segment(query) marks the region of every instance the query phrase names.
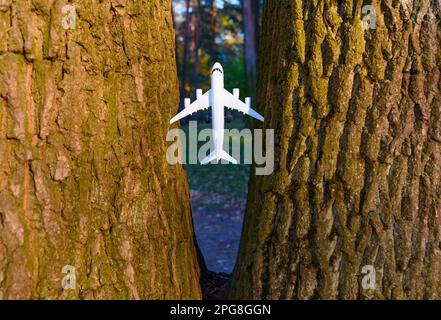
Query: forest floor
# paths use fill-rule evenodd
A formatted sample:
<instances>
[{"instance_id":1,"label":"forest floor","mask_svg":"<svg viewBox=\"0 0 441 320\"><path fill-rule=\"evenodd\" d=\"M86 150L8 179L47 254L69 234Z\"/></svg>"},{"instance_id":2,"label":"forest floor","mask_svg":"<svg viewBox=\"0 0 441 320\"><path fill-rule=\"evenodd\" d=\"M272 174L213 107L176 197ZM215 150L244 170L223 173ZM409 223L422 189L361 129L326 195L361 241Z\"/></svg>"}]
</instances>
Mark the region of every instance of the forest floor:
<instances>
[{"instance_id":1,"label":"forest floor","mask_svg":"<svg viewBox=\"0 0 441 320\"><path fill-rule=\"evenodd\" d=\"M195 167L194 165L187 170L190 182L193 218L195 226L197 240L205 259L208 269L213 272L230 274L233 270L237 255L241 235L243 220L243 215L245 210L249 170L248 166L213 166Z\"/></svg>"},{"instance_id":2,"label":"forest floor","mask_svg":"<svg viewBox=\"0 0 441 320\"><path fill-rule=\"evenodd\" d=\"M210 271L227 275L232 273L236 260L242 230L243 218L246 204L250 165L187 165L186 169L190 185L193 217L197 240L207 266ZM229 127L241 129L244 125L240 122L229 125ZM199 125L199 130L211 128L211 125Z\"/></svg>"}]
</instances>

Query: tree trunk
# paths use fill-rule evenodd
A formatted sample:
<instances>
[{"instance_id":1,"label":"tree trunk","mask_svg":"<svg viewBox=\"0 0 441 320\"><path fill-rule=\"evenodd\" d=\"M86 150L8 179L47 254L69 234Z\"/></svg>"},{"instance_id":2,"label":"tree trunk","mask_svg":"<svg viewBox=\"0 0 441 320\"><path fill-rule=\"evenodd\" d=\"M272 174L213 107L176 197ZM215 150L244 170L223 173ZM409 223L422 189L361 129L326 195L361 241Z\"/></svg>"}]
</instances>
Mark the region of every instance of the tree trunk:
<instances>
[{"instance_id":1,"label":"tree trunk","mask_svg":"<svg viewBox=\"0 0 441 320\"><path fill-rule=\"evenodd\" d=\"M218 56L216 41L217 37L217 2L216 0L212 0L211 3L211 24L210 28L211 34L211 47L210 51L212 60L212 64L213 63L217 62Z\"/></svg>"},{"instance_id":2,"label":"tree trunk","mask_svg":"<svg viewBox=\"0 0 441 320\"><path fill-rule=\"evenodd\" d=\"M193 67L192 82L193 88L198 89L200 84L199 82L201 74L201 64L200 53L201 49L202 27L202 23L203 9L202 5L201 0L197 0L195 3L195 7L194 12L195 16L194 29L194 56ZM205 112L198 112L195 116L199 121L203 121L205 117Z\"/></svg>"},{"instance_id":3,"label":"tree trunk","mask_svg":"<svg viewBox=\"0 0 441 320\"><path fill-rule=\"evenodd\" d=\"M186 8L184 32L183 56L182 65L182 70L180 76L180 104L179 111L183 110L184 106L184 100L186 96L186 90L188 66L190 57L189 52L190 42L192 38L191 29L191 11L190 13L191 5L191 0L186 0Z\"/></svg>"},{"instance_id":4,"label":"tree trunk","mask_svg":"<svg viewBox=\"0 0 441 320\"><path fill-rule=\"evenodd\" d=\"M441 31L439 27L440 1L434 1L419 8L413 1L372 1L377 17L376 28L364 31L362 23L362 1L307 1L282 0L265 2L261 59L259 65L258 104L263 108L266 117L265 128L274 128L277 139L275 147L276 171L272 176L252 178L241 248L230 295L234 298L300 299L352 299L363 298L386 299L441 299L441 135L440 56ZM363 269L371 264L376 270L375 290L362 284L368 274L363 274Z\"/></svg>"},{"instance_id":5,"label":"tree trunk","mask_svg":"<svg viewBox=\"0 0 441 320\"><path fill-rule=\"evenodd\" d=\"M202 18L202 9L201 0L197 0L195 3L194 14L194 34L193 38L194 42L194 59L193 64L194 68L193 73L193 81L194 88L199 88L200 66L200 54L201 40Z\"/></svg>"},{"instance_id":6,"label":"tree trunk","mask_svg":"<svg viewBox=\"0 0 441 320\"><path fill-rule=\"evenodd\" d=\"M257 71L256 73L257 63L257 47L258 25L259 5L259 1L255 0L243 0L243 14L244 36L244 52L245 74L248 88L251 95L255 96L256 81Z\"/></svg>"},{"instance_id":7,"label":"tree trunk","mask_svg":"<svg viewBox=\"0 0 441 320\"><path fill-rule=\"evenodd\" d=\"M0 0L0 167L0 298L7 299L182 299L200 299L199 273L190 208L188 186L183 169L166 164L166 134L169 120L177 110L179 89L174 58L174 42L170 1L151 0L142 3L119 1L73 1L77 13L75 30L65 30L62 22L65 17L61 2L46 1ZM75 267L76 286L62 287L63 266ZM73 285L72 276L67 284Z\"/></svg>"},{"instance_id":8,"label":"tree trunk","mask_svg":"<svg viewBox=\"0 0 441 320\"><path fill-rule=\"evenodd\" d=\"M173 26L174 31L175 35L175 56L176 66L178 74L178 78L180 77L180 73L181 69L180 70L179 53L179 46L178 48L179 41L177 28L176 19L176 13L174 9L174 5L173 1L170 1L171 5L171 10Z\"/></svg>"}]
</instances>

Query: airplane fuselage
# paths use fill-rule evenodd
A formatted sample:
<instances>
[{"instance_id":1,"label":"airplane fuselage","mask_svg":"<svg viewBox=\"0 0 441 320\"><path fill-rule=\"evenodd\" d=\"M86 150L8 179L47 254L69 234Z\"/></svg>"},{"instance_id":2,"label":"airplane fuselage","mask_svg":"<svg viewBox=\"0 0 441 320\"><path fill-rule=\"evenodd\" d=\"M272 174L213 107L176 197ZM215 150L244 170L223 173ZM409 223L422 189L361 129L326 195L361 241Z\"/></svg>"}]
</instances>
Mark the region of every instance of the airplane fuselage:
<instances>
[{"instance_id":1,"label":"airplane fuselage","mask_svg":"<svg viewBox=\"0 0 441 320\"><path fill-rule=\"evenodd\" d=\"M184 100L185 108L176 116L171 119L170 125L186 117L199 111L205 110L211 107L212 111L212 137L214 145L214 151L209 154L206 158L201 161L202 166L214 161L225 160L227 163L238 164L238 161L222 149L224 145L225 106L251 116L257 120L264 121L263 117L250 107L251 103L250 98L246 98L244 103L239 98L239 89L234 89L232 94L224 89L224 74L223 69L220 63L215 63L211 71L211 89L204 94L200 88L196 90L197 99L192 104L189 98Z\"/></svg>"},{"instance_id":2,"label":"airplane fuselage","mask_svg":"<svg viewBox=\"0 0 441 320\"><path fill-rule=\"evenodd\" d=\"M224 78L223 71L215 69L211 76L211 87L212 114L213 140L216 154L219 160L223 151L224 137L224 129L225 121L224 116L225 112L223 99L224 87Z\"/></svg>"}]
</instances>

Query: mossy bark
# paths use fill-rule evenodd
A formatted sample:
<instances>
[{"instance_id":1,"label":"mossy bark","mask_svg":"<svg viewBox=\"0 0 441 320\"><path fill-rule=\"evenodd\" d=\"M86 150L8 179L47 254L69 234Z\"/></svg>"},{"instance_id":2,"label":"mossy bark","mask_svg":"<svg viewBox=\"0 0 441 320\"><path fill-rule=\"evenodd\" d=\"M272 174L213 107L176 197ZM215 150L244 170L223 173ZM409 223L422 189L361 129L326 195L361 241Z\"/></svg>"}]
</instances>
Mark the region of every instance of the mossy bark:
<instances>
[{"instance_id":1,"label":"mossy bark","mask_svg":"<svg viewBox=\"0 0 441 320\"><path fill-rule=\"evenodd\" d=\"M49 299L200 299L199 273L190 208L188 186L183 168L166 164L166 136L169 120L176 111L179 101L179 90L174 53L174 38L170 1L155 0L143 1L123 0L83 1L21 0L0 0L0 299ZM76 268L76 289L63 291L61 284L65 264ZM62 23L66 15L61 9L67 4L76 6L76 29L65 30Z\"/></svg>"},{"instance_id":2,"label":"mossy bark","mask_svg":"<svg viewBox=\"0 0 441 320\"><path fill-rule=\"evenodd\" d=\"M276 173L271 177L251 177L249 198L241 247L230 294L234 298L296 299L441 299L441 85L440 80L441 54L440 1L372 1L377 17L376 29L363 30L362 1L312 1L280 0L265 2L262 47L259 69L258 103L266 118L265 127L276 129ZM376 268L376 289L364 290L362 268L370 264Z\"/></svg>"}]
</instances>

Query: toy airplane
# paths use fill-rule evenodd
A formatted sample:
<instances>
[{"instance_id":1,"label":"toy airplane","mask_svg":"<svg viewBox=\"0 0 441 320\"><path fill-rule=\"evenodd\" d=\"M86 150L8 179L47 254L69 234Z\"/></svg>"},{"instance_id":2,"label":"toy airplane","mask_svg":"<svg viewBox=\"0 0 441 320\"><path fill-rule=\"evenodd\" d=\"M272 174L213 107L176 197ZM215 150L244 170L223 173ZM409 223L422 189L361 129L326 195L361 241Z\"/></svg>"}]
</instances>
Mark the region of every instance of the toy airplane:
<instances>
[{"instance_id":1,"label":"toy airplane","mask_svg":"<svg viewBox=\"0 0 441 320\"><path fill-rule=\"evenodd\" d=\"M225 160L233 164L237 164L236 160L223 150L224 138L224 107L236 110L263 122L264 118L258 113L251 108L251 98L246 98L244 103L239 98L239 89L234 89L232 94L224 88L224 73L221 64L215 63L211 71L211 89L202 95L202 90L198 89L196 92L197 100L192 104L190 99L185 99L185 109L169 122L172 124L194 113L210 108L212 108L213 136L215 151L211 153L208 157L201 161L202 165L215 161Z\"/></svg>"}]
</instances>

